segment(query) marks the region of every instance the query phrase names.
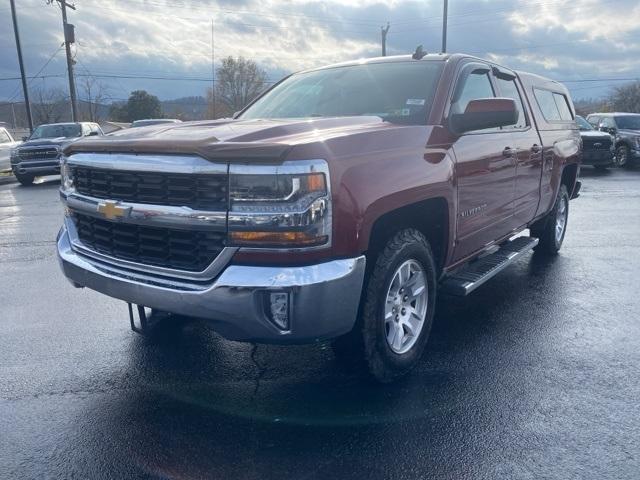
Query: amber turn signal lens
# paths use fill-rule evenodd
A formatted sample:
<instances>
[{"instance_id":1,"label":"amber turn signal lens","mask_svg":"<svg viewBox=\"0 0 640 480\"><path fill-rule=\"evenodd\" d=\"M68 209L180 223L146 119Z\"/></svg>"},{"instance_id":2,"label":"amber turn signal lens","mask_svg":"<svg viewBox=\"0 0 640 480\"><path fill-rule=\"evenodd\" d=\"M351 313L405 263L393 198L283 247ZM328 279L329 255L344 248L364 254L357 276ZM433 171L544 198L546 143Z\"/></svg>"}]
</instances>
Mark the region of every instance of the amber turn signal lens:
<instances>
[{"instance_id":1,"label":"amber turn signal lens","mask_svg":"<svg viewBox=\"0 0 640 480\"><path fill-rule=\"evenodd\" d=\"M248 232L238 231L229 233L230 240L233 245L240 246L278 247L297 246L309 246L320 245L327 242L327 236L317 236L311 235L305 232L294 232L290 231L280 232L260 232L252 231Z\"/></svg>"},{"instance_id":2,"label":"amber turn signal lens","mask_svg":"<svg viewBox=\"0 0 640 480\"><path fill-rule=\"evenodd\" d=\"M312 192L319 191L326 191L325 178L324 173L314 173L307 176L307 183L308 191Z\"/></svg>"}]
</instances>

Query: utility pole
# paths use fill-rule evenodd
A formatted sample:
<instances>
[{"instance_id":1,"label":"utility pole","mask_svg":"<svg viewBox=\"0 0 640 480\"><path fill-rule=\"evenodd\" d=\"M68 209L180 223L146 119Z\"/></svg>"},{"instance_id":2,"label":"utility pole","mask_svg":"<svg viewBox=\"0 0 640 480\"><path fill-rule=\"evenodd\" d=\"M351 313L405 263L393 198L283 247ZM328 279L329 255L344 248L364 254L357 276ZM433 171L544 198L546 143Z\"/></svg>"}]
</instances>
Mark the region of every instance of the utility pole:
<instances>
[{"instance_id":1,"label":"utility pole","mask_svg":"<svg viewBox=\"0 0 640 480\"><path fill-rule=\"evenodd\" d=\"M71 49L70 45L75 42L74 25L68 23L66 9L68 7L74 10L76 9L73 4L69 4L64 0L57 0L62 12L62 16L64 35L68 75L69 81L69 88L71 107L72 121L74 122L78 121L78 115L76 94L73 67L74 62L71 55Z\"/></svg>"},{"instance_id":2,"label":"utility pole","mask_svg":"<svg viewBox=\"0 0 640 480\"><path fill-rule=\"evenodd\" d=\"M30 132L33 132L33 124L27 84L20 40L15 5L15 0L10 0L15 39L19 64L21 74L21 78L23 90L23 94L28 125ZM15 122L15 112L14 114L14 124Z\"/></svg>"},{"instance_id":3,"label":"utility pole","mask_svg":"<svg viewBox=\"0 0 640 480\"><path fill-rule=\"evenodd\" d=\"M382 51L382 56L386 56L386 42L387 34L390 28L390 26L389 22L388 22L386 27L381 27L381 31Z\"/></svg>"},{"instance_id":4,"label":"utility pole","mask_svg":"<svg viewBox=\"0 0 640 480\"><path fill-rule=\"evenodd\" d=\"M212 17L211 22L211 58L212 80L212 116L214 120L216 115L215 80L215 67L214 44L214 22Z\"/></svg>"},{"instance_id":5,"label":"utility pole","mask_svg":"<svg viewBox=\"0 0 640 480\"><path fill-rule=\"evenodd\" d=\"M446 53L447 35L447 29L448 7L448 0L444 0L443 20L442 39L442 53Z\"/></svg>"}]
</instances>

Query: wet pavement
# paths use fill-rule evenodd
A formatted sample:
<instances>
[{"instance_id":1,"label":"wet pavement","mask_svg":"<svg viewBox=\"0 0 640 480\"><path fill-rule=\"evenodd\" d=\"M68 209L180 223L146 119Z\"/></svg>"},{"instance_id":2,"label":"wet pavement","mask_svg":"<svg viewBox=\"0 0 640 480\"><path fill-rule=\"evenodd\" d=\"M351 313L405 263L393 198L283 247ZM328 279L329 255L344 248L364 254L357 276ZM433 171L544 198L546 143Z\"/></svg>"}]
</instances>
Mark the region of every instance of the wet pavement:
<instances>
[{"instance_id":1,"label":"wet pavement","mask_svg":"<svg viewBox=\"0 0 640 480\"><path fill-rule=\"evenodd\" d=\"M637 288L640 269L640 171L618 171L602 174L583 168L583 195L571 204L569 228L561 255L553 260L528 254L466 299L440 298L433 331L422 363L407 379L390 386L369 385L359 372L342 368L326 345L282 347L248 345L226 341L198 323L167 325L151 340L130 332L125 304L86 289L76 290L63 278L56 261L54 240L62 215L55 178L27 189L14 183L0 184L0 478L96 478L245 479L300 478L603 479L639 478L640 472L640 296Z\"/></svg>"}]
</instances>

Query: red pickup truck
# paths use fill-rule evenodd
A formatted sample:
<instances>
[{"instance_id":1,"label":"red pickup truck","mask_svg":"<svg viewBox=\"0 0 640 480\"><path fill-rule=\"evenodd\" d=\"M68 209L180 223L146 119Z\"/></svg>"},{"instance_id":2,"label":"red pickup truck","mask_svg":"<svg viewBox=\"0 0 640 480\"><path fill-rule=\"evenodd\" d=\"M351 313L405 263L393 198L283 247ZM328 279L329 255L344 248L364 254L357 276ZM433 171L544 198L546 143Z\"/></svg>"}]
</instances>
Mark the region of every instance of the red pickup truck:
<instances>
[{"instance_id":1,"label":"red pickup truck","mask_svg":"<svg viewBox=\"0 0 640 480\"><path fill-rule=\"evenodd\" d=\"M544 254L555 254L563 244L571 198L578 196L581 142L571 99L564 85L463 54L389 57L345 63L294 74L281 81L231 119L144 127L74 142L63 152L61 196L67 213L56 243L62 270L74 285L93 289L128 303L132 329L148 328L146 309L205 319L226 338L250 342L303 343L331 339L338 355L364 359L372 376L386 383L406 373L422 356L430 331L438 292L466 295L532 248ZM136 305L140 322L133 322ZM529 228L532 236L518 235Z\"/></svg>"}]
</instances>

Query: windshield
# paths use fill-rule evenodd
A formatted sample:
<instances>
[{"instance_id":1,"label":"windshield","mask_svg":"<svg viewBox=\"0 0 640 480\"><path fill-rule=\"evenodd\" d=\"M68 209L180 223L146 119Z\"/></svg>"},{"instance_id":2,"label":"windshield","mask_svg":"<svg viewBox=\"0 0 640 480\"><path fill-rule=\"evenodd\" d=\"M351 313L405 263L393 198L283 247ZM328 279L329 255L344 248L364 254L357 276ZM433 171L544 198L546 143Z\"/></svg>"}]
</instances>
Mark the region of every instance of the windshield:
<instances>
[{"instance_id":1,"label":"windshield","mask_svg":"<svg viewBox=\"0 0 640 480\"><path fill-rule=\"evenodd\" d=\"M626 115L624 116L616 116L615 121L619 129L640 130L640 115Z\"/></svg>"},{"instance_id":2,"label":"windshield","mask_svg":"<svg viewBox=\"0 0 640 480\"><path fill-rule=\"evenodd\" d=\"M294 75L285 80L260 98L239 117L243 119L276 118L295 118L374 115L388 121L405 123L426 124L426 115L430 108L443 63L439 61L409 61L405 62L368 64L323 69Z\"/></svg>"},{"instance_id":3,"label":"windshield","mask_svg":"<svg viewBox=\"0 0 640 480\"><path fill-rule=\"evenodd\" d=\"M594 129L584 118L580 116L575 116L575 120L579 128L579 130L583 131L594 130Z\"/></svg>"},{"instance_id":4,"label":"windshield","mask_svg":"<svg viewBox=\"0 0 640 480\"><path fill-rule=\"evenodd\" d=\"M57 138L62 137L69 138L81 136L81 127L77 124L52 124L50 125L42 125L36 128L33 133L29 138L29 140L47 138Z\"/></svg>"}]
</instances>

